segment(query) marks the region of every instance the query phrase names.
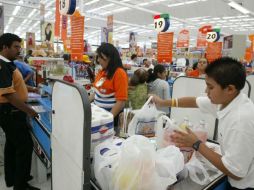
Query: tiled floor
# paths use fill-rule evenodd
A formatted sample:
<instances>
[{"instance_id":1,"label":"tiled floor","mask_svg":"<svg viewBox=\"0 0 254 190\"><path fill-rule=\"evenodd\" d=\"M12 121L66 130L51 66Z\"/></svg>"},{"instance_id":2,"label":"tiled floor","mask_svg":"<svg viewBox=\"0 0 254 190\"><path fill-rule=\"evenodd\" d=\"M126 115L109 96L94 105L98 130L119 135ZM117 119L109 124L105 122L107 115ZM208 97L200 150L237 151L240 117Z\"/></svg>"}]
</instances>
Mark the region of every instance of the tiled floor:
<instances>
[{"instance_id":1,"label":"tiled floor","mask_svg":"<svg viewBox=\"0 0 254 190\"><path fill-rule=\"evenodd\" d=\"M31 183L30 184L41 189L42 190L51 190L51 182L50 178L46 181L48 182L42 183L37 183L36 180L31 181ZM0 190L12 190L12 188L8 188L5 186L4 175L3 167L0 167Z\"/></svg>"}]
</instances>

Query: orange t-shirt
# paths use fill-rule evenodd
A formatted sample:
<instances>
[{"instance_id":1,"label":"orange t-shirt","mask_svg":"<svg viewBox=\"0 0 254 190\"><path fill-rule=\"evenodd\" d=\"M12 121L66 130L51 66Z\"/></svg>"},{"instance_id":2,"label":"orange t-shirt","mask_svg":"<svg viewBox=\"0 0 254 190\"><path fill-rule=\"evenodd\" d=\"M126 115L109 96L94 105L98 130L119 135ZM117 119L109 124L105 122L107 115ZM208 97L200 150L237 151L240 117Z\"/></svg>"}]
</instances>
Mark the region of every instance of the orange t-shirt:
<instances>
[{"instance_id":1,"label":"orange t-shirt","mask_svg":"<svg viewBox=\"0 0 254 190\"><path fill-rule=\"evenodd\" d=\"M103 70L98 73L93 84L93 85L95 89L95 99L94 101L97 106L110 110L113 107L117 100L124 101L128 100L128 77L126 72L121 68L117 68L112 78L107 80L106 76L106 72Z\"/></svg>"},{"instance_id":2,"label":"orange t-shirt","mask_svg":"<svg viewBox=\"0 0 254 190\"><path fill-rule=\"evenodd\" d=\"M18 69L16 67L13 62L6 62L0 59L0 103L8 103L8 100L3 96L4 94L17 93L20 99L24 102L26 101L28 97L28 93L27 88L24 81L22 76Z\"/></svg>"},{"instance_id":3,"label":"orange t-shirt","mask_svg":"<svg viewBox=\"0 0 254 190\"><path fill-rule=\"evenodd\" d=\"M189 72L188 76L191 77L199 77L200 74L197 68L196 70L194 70L190 72Z\"/></svg>"}]
</instances>

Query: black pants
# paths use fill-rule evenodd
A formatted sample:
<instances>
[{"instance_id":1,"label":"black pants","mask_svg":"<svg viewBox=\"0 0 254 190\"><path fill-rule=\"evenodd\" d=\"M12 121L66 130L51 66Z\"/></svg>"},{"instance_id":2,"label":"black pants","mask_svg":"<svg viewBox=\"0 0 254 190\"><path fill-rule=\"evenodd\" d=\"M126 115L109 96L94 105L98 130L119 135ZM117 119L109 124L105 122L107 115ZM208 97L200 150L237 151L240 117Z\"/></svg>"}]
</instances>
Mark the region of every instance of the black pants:
<instances>
[{"instance_id":1,"label":"black pants","mask_svg":"<svg viewBox=\"0 0 254 190\"><path fill-rule=\"evenodd\" d=\"M231 186L231 185L228 181L227 179L226 186L226 190L254 190L254 188L253 188L239 189Z\"/></svg>"},{"instance_id":2,"label":"black pants","mask_svg":"<svg viewBox=\"0 0 254 190\"><path fill-rule=\"evenodd\" d=\"M26 186L28 180L30 176L31 164L33 148L33 142L30 134L25 112L17 111L10 109L6 110L6 109L0 111L0 125L5 133L6 137L6 141L4 153L4 162L5 176L6 186L9 187L14 186L14 190L24 190Z\"/></svg>"}]
</instances>

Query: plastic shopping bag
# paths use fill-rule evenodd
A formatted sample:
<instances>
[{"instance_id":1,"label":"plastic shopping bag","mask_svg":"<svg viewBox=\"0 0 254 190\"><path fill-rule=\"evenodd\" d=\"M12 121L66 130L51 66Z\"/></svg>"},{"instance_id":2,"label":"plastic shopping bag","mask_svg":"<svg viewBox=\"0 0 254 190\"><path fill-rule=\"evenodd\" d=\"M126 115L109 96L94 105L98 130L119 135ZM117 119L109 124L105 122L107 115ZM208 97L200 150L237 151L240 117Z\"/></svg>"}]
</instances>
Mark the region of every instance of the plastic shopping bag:
<instances>
[{"instance_id":1,"label":"plastic shopping bag","mask_svg":"<svg viewBox=\"0 0 254 190\"><path fill-rule=\"evenodd\" d=\"M96 146L94 152L94 171L95 177L99 184L102 189L103 190L112 190L112 177L114 172L118 165L119 156L120 150L120 148L124 140L122 139L110 139Z\"/></svg>"},{"instance_id":2,"label":"plastic shopping bag","mask_svg":"<svg viewBox=\"0 0 254 190\"><path fill-rule=\"evenodd\" d=\"M210 177L207 171L202 163L202 162L199 161L196 156L196 153L194 153L191 158L189 162L185 165L189 172L189 176L191 180L200 185L204 185L210 182Z\"/></svg>"},{"instance_id":3,"label":"plastic shopping bag","mask_svg":"<svg viewBox=\"0 0 254 190\"><path fill-rule=\"evenodd\" d=\"M183 161L183 156L179 149L175 147L168 147L158 153L156 152L155 147L148 138L140 135L133 135L123 142L119 156L119 162L118 166L115 171L113 177L113 186L112 190L144 190L165 189L176 181L176 175L179 171L183 169L184 162Z\"/></svg>"},{"instance_id":4,"label":"plastic shopping bag","mask_svg":"<svg viewBox=\"0 0 254 190\"><path fill-rule=\"evenodd\" d=\"M158 111L154 103L151 103L152 95L143 106L142 108L135 113L135 115L131 121L128 126L128 135L131 136L136 134L138 135L142 135L147 137L151 137L155 136L155 125L157 121L158 116L161 112Z\"/></svg>"}]
</instances>

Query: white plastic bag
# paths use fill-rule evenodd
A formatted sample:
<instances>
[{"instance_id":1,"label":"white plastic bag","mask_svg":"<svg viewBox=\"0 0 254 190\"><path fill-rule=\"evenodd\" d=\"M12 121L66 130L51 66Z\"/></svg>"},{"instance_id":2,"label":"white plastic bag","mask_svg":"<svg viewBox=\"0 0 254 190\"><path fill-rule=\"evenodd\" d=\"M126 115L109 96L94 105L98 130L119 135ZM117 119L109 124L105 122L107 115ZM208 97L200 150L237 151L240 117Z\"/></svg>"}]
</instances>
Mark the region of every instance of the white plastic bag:
<instances>
[{"instance_id":1,"label":"white plastic bag","mask_svg":"<svg viewBox=\"0 0 254 190\"><path fill-rule=\"evenodd\" d=\"M112 190L112 177L114 172L118 165L119 156L120 150L121 144L122 146L123 139L110 139L96 146L94 152L94 171L95 177L99 184L102 189L103 190Z\"/></svg>"},{"instance_id":2,"label":"white plastic bag","mask_svg":"<svg viewBox=\"0 0 254 190\"><path fill-rule=\"evenodd\" d=\"M155 151L155 148L148 138L140 135L133 135L123 142L121 148L119 160L119 164L115 172L113 177L114 185L112 190L146 190L165 189L176 181L176 174L183 169L184 163L182 154L177 147L169 147L162 149L158 152Z\"/></svg>"},{"instance_id":3,"label":"white plastic bag","mask_svg":"<svg viewBox=\"0 0 254 190\"><path fill-rule=\"evenodd\" d=\"M185 165L189 172L189 176L191 180L200 185L204 185L210 182L210 177L207 171L202 163L197 159L196 154L197 153L193 153L193 154L189 162Z\"/></svg>"},{"instance_id":4,"label":"white plastic bag","mask_svg":"<svg viewBox=\"0 0 254 190\"><path fill-rule=\"evenodd\" d=\"M128 135L131 136L136 134L138 135L142 135L147 137L151 137L155 136L155 125L157 121L158 116L161 112L158 111L154 103L151 103L152 97L152 95L143 106L140 110L137 111L135 115L131 121L128 126Z\"/></svg>"}]
</instances>

